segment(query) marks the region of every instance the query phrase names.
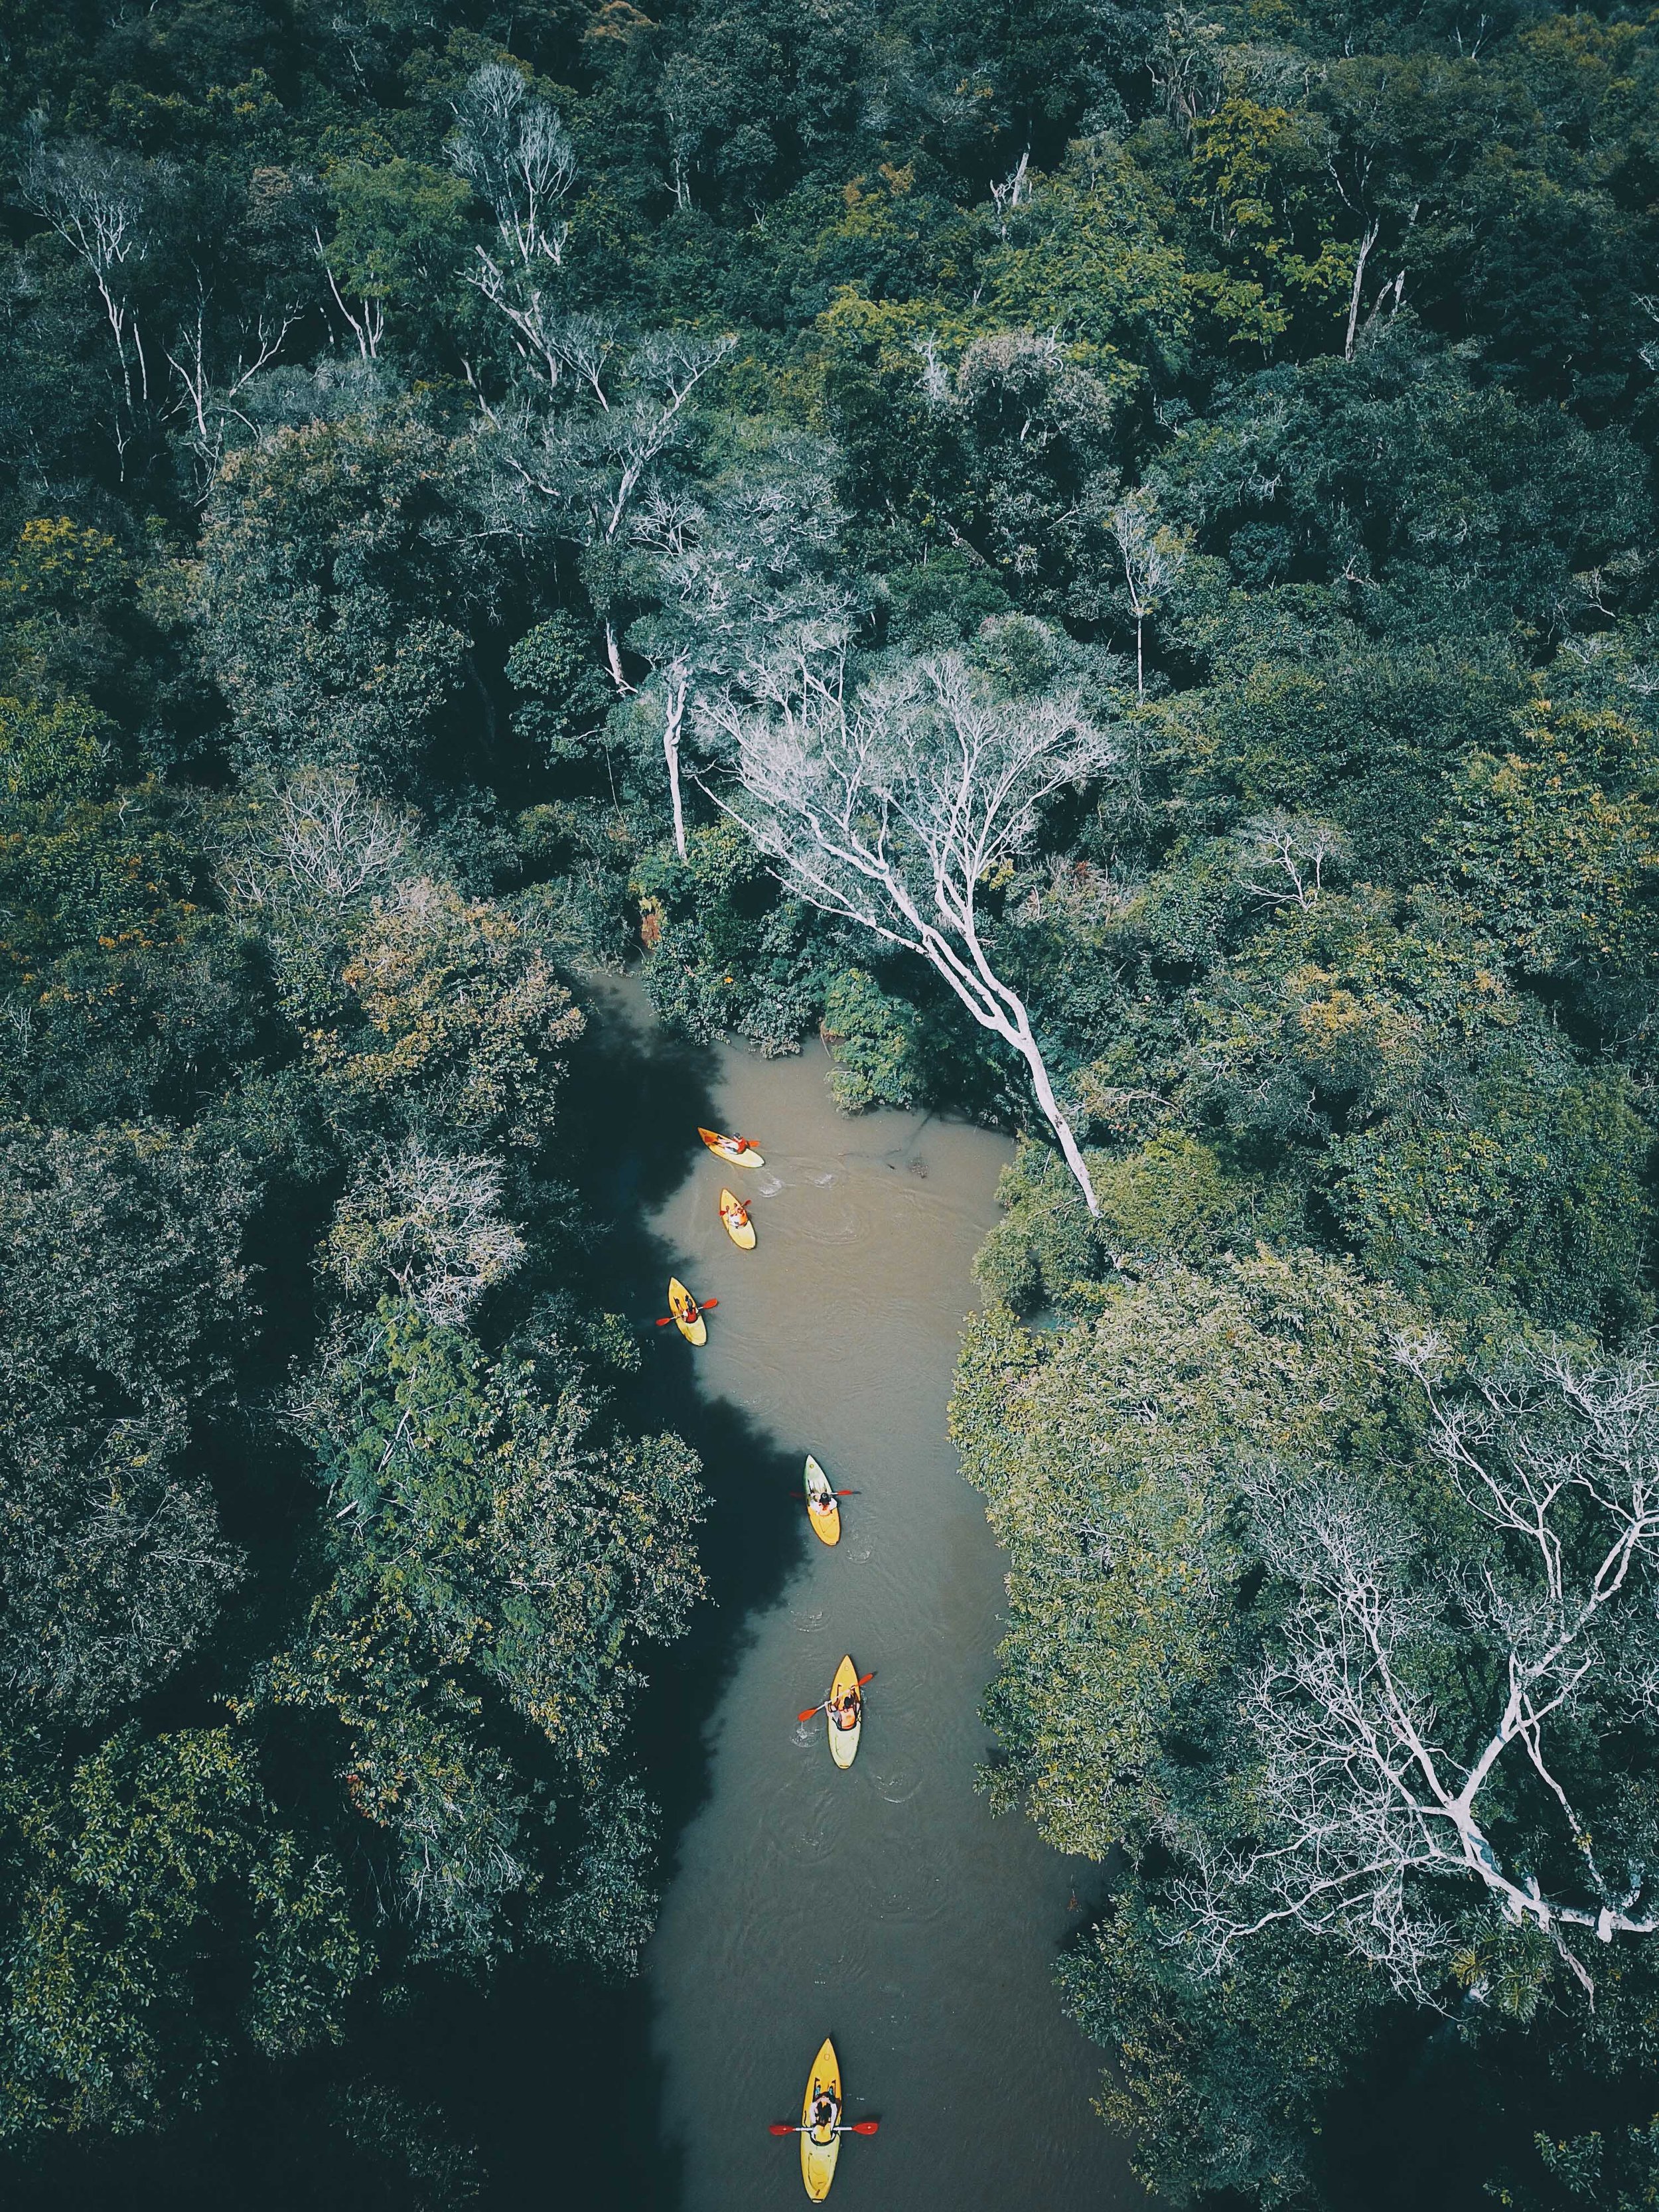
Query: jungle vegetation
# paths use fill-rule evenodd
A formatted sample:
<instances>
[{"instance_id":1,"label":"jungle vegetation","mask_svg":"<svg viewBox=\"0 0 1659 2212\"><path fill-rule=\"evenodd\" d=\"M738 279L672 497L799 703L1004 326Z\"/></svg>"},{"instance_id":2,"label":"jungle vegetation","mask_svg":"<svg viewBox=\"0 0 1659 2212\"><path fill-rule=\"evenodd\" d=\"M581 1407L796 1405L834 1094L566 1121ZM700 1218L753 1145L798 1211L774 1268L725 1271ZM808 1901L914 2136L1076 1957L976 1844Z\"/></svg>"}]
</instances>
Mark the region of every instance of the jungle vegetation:
<instances>
[{"instance_id":1,"label":"jungle vegetation","mask_svg":"<svg viewBox=\"0 0 1659 2212\"><path fill-rule=\"evenodd\" d=\"M416 1990L538 1951L625 1976L651 1924L656 1819L633 1736L641 1671L699 1601L696 1455L623 1389L639 1353L585 1271L592 1223L561 1166L561 1096L592 969L635 961L668 1024L783 1053L819 1028L842 1106L929 1103L1021 1131L952 1419L1012 1566L989 1788L1101 1868L1102 1911L1063 1965L1063 1999L1104 2048L1103 2112L1170 2201L1271 2206L1645 2204L1659 2184L1659 1367L1651 1230L1659 929L1659 15L1499 0L1227 0L1210 9L988 0L0 0L0 2158L20 2183L231 2110L238 2084L287 2082L347 2202L460 2205L489 2184L441 2113L401 2095L382 2048Z\"/></svg>"}]
</instances>

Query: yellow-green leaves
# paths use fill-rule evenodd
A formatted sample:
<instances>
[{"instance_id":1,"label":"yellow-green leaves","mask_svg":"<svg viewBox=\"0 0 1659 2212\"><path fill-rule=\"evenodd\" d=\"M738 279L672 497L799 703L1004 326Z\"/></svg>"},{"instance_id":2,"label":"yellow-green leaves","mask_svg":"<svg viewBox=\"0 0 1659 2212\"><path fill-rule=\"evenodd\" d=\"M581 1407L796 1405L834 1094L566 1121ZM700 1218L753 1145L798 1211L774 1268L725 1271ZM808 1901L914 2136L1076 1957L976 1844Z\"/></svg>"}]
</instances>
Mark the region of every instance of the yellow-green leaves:
<instances>
[{"instance_id":1,"label":"yellow-green leaves","mask_svg":"<svg viewBox=\"0 0 1659 2212\"><path fill-rule=\"evenodd\" d=\"M1539 975L1629 975L1650 971L1659 941L1659 813L1654 797L1659 767L1651 736L1640 724L1610 709L1547 696L1540 684L1507 752L1480 750L1468 758L1431 842L1445 879L1466 898L1522 969Z\"/></svg>"},{"instance_id":2,"label":"yellow-green leaves","mask_svg":"<svg viewBox=\"0 0 1659 2212\"><path fill-rule=\"evenodd\" d=\"M1173 1266L1104 1298L1097 1317L1052 1335L1024 1330L995 1306L972 1325L959 1370L951 1428L1009 1559L1010 1628L988 1710L1002 1742L992 1787L1003 1801L1022 1800L1058 1847L1103 1857L1115 1843L1136 1848L1164 1820L1182 1765L1212 1728L1228 1728L1230 1671L1261 1631L1252 1613L1230 1462L1239 1454L1328 1450L1370 1460L1397 1429L1386 1342L1407 1310L1340 1265L1266 1255L1224 1264L1213 1281Z\"/></svg>"}]
</instances>

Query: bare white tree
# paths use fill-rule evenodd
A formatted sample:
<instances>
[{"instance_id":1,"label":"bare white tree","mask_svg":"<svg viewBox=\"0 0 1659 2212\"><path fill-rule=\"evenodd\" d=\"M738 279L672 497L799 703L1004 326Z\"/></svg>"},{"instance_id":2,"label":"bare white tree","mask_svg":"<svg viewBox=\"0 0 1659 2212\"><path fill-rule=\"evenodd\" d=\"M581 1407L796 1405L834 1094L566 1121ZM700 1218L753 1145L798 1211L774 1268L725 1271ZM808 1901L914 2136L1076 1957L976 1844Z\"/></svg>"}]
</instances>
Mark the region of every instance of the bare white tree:
<instances>
[{"instance_id":1,"label":"bare white tree","mask_svg":"<svg viewBox=\"0 0 1659 2212\"><path fill-rule=\"evenodd\" d=\"M768 704L751 712L728 700L711 702L708 711L734 744L744 801L731 808L798 896L926 958L980 1024L1010 1044L1025 1062L1036 1096L1092 1214L1099 1210L1086 1164L1054 1091L1024 1000L994 969L984 941L979 892L1036 841L1042 803L1058 792L1103 772L1115 757L1110 741L1084 716L1074 697L999 700L958 654L913 662L848 701L840 659L806 633L773 672Z\"/></svg>"},{"instance_id":2,"label":"bare white tree","mask_svg":"<svg viewBox=\"0 0 1659 2212\"><path fill-rule=\"evenodd\" d=\"M477 70L454 107L458 127L449 146L452 164L495 212L504 257L524 266L543 258L559 266L569 232L562 209L578 173L573 143L556 109L532 92L520 70L507 64L491 64Z\"/></svg>"},{"instance_id":3,"label":"bare white tree","mask_svg":"<svg viewBox=\"0 0 1659 2212\"><path fill-rule=\"evenodd\" d=\"M1123 571L1125 599L1135 628L1138 696L1144 697L1144 634L1146 623L1157 614L1164 595L1186 563L1186 541L1158 520L1156 500L1150 489L1143 485L1112 507L1107 520Z\"/></svg>"},{"instance_id":4,"label":"bare white tree","mask_svg":"<svg viewBox=\"0 0 1659 2212\"><path fill-rule=\"evenodd\" d=\"M412 867L414 818L389 807L368 792L354 768L314 765L301 768L285 784L255 795L248 835L228 851L220 870L222 883L234 904L257 912L280 934L313 918L326 931L337 925L341 909L391 887Z\"/></svg>"},{"instance_id":5,"label":"bare white tree","mask_svg":"<svg viewBox=\"0 0 1659 2212\"><path fill-rule=\"evenodd\" d=\"M489 204L495 218L497 248L480 246L467 278L504 320L539 392L537 402L500 416L480 395L481 411L498 433L493 452L503 476L552 517L558 532L585 546L617 542L635 499L683 432L685 409L703 378L733 349L735 339L688 331L658 332L629 344L615 319L566 309L558 282L570 228L562 210L578 173L574 146L556 111L532 91L520 70L501 63L478 69L454 107L458 126L448 145L452 164ZM628 693L616 629L606 622L607 658L618 692ZM564 404L570 386L580 395L580 406Z\"/></svg>"},{"instance_id":6,"label":"bare white tree","mask_svg":"<svg viewBox=\"0 0 1659 2212\"><path fill-rule=\"evenodd\" d=\"M735 338L684 331L653 333L630 347L589 318L571 318L549 339L563 367L574 369L583 387L583 404L528 409L497 428L491 449L516 498L538 511L523 520L528 535L547 526L583 548L627 542L629 518L685 434L693 398L702 381L732 350ZM607 657L618 692L628 693L617 629L606 621Z\"/></svg>"},{"instance_id":7,"label":"bare white tree","mask_svg":"<svg viewBox=\"0 0 1659 2212\"><path fill-rule=\"evenodd\" d=\"M702 501L672 496L654 488L639 500L629 532L630 544L655 558L664 602L661 611L633 625L626 642L650 667L642 692L659 711L677 852L686 858L681 763L689 704L716 696L752 706L775 657L776 640L809 625L837 634L850 612L850 596L836 562L844 518L836 496L834 452L819 440L792 434L719 478Z\"/></svg>"},{"instance_id":8,"label":"bare white tree","mask_svg":"<svg viewBox=\"0 0 1659 2212\"><path fill-rule=\"evenodd\" d=\"M319 228L313 228L313 244L336 307L351 331L362 360L376 360L385 326L384 301L374 294L366 292L359 295L356 310L349 302L342 289Z\"/></svg>"},{"instance_id":9,"label":"bare white tree","mask_svg":"<svg viewBox=\"0 0 1659 2212\"><path fill-rule=\"evenodd\" d=\"M625 404L604 407L605 421L589 442L598 465L588 477L588 495L596 537L614 541L648 470L674 443L682 414L702 380L732 352L737 341L731 335L708 337L689 331L653 333L635 351L629 363Z\"/></svg>"},{"instance_id":10,"label":"bare white tree","mask_svg":"<svg viewBox=\"0 0 1659 2212\"><path fill-rule=\"evenodd\" d=\"M1461 1890L1486 1894L1511 1920L1534 1923L1593 1997L1593 1980L1568 1937L1647 1936L1659 1931L1659 1869L1639 1861L1607 1868L1571 1784L1573 1735L1659 1719L1659 1375L1644 1358L1585 1370L1558 1349L1480 1382L1457 1401L1443 1396L1444 1348L1427 1337L1396 1347L1429 1399L1431 1447L1485 1539L1462 1566L1441 1565L1385 1498L1360 1495L1343 1474L1266 1465L1246 1477L1256 1537L1265 1564L1295 1589L1278 1648L1251 1684L1244 1711L1259 1758L1254 1784L1260 1839L1228 1851L1185 1839L1194 1869L1180 1891L1194 1952L1205 1972L1221 1972L1238 1946L1276 1922L1343 1941L1418 2000L1434 2002L1449 1960L1449 1911ZM1434 1691L1455 1651L1462 1682L1491 1680L1490 1710L1454 1728ZM1517 1825L1514 1807L1529 1795L1536 1812ZM1540 1884L1540 1863L1556 1871L1548 1890Z\"/></svg>"},{"instance_id":11,"label":"bare white tree","mask_svg":"<svg viewBox=\"0 0 1659 2212\"><path fill-rule=\"evenodd\" d=\"M1182 129L1190 143L1196 120L1216 112L1227 91L1226 33L1223 27L1184 5L1164 11L1163 34L1154 43L1148 58L1148 71L1170 118Z\"/></svg>"},{"instance_id":12,"label":"bare white tree","mask_svg":"<svg viewBox=\"0 0 1659 2212\"><path fill-rule=\"evenodd\" d=\"M706 67L690 54L672 56L663 68L659 98L669 160L668 188L679 211L688 210L693 205L690 175L709 123L710 100Z\"/></svg>"},{"instance_id":13,"label":"bare white tree","mask_svg":"<svg viewBox=\"0 0 1659 2212\"><path fill-rule=\"evenodd\" d=\"M1352 361L1354 356L1365 271L1368 260L1380 234L1380 225L1376 216L1369 216L1358 247L1345 339L1344 360Z\"/></svg>"},{"instance_id":14,"label":"bare white tree","mask_svg":"<svg viewBox=\"0 0 1659 2212\"><path fill-rule=\"evenodd\" d=\"M21 197L78 257L94 280L111 330L124 384L125 413L117 428L117 445L124 458L137 404L149 401L148 368L133 296L135 275L154 245L148 217L151 178L143 163L82 139L50 144L38 125L29 131L18 173Z\"/></svg>"},{"instance_id":15,"label":"bare white tree","mask_svg":"<svg viewBox=\"0 0 1659 2212\"><path fill-rule=\"evenodd\" d=\"M562 210L578 174L574 147L557 111L532 92L520 70L505 64L490 64L477 70L455 105L457 128L448 144L451 162L489 207L496 222L497 250L480 245L467 278L510 325L522 355L553 387L568 365L564 334L568 319L558 308L556 289L570 228Z\"/></svg>"},{"instance_id":16,"label":"bare white tree","mask_svg":"<svg viewBox=\"0 0 1659 2212\"><path fill-rule=\"evenodd\" d=\"M1030 150L1028 146L1022 153L1016 167L1003 181L991 184L991 198L995 209L999 236L1006 240L1012 216L1030 193L1029 177Z\"/></svg>"},{"instance_id":17,"label":"bare white tree","mask_svg":"<svg viewBox=\"0 0 1659 2212\"><path fill-rule=\"evenodd\" d=\"M673 833L678 856L683 860L688 858L680 764L684 719L692 665L685 654L676 654L657 671L664 717L664 750L670 788Z\"/></svg>"},{"instance_id":18,"label":"bare white tree","mask_svg":"<svg viewBox=\"0 0 1659 2212\"><path fill-rule=\"evenodd\" d=\"M514 1273L525 1256L523 1240L501 1211L501 1164L488 1156L453 1152L413 1133L398 1148L381 1150L342 1200L325 1249L327 1270L351 1291L370 1291L386 1276L434 1324L459 1325L465 1322L486 1291Z\"/></svg>"},{"instance_id":19,"label":"bare white tree","mask_svg":"<svg viewBox=\"0 0 1659 2212\"><path fill-rule=\"evenodd\" d=\"M1324 820L1278 810L1248 820L1236 834L1240 879L1252 895L1274 905L1294 904L1304 911L1312 909L1323 890L1325 869L1348 860L1350 843L1341 829Z\"/></svg>"},{"instance_id":20,"label":"bare white tree","mask_svg":"<svg viewBox=\"0 0 1659 2212\"><path fill-rule=\"evenodd\" d=\"M176 412L185 416L186 439L198 464L198 498L205 500L222 458L226 439L233 422L252 427L235 403L252 380L276 358L305 306L298 298L270 302L238 334L242 341L233 362L221 359L216 378L210 330L210 295L205 284L198 280L194 311L186 317L166 356L182 388Z\"/></svg>"}]
</instances>

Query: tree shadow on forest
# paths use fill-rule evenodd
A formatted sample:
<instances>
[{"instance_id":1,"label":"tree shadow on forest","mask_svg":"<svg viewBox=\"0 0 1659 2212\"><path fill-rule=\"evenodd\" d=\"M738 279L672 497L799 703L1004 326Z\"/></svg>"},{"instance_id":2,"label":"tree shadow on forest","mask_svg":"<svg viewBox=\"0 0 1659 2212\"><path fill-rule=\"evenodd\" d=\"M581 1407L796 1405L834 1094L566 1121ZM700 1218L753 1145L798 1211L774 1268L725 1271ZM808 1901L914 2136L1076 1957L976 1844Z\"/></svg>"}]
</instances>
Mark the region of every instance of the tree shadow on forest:
<instances>
[{"instance_id":1,"label":"tree shadow on forest","mask_svg":"<svg viewBox=\"0 0 1659 2212\"><path fill-rule=\"evenodd\" d=\"M240 2212L444 2212L464 2203L493 2212L546 2203L556 2212L678 2212L684 2197L682 2157L663 2133L663 2069L653 2050L653 1998L644 1976L618 1986L526 1950L477 1984L432 1973L406 1979L404 2000L361 2016L343 2050L314 2051L278 2066L240 2066L206 2094L204 2111L153 2136L108 2144L57 2136L8 2177L19 2212L144 2212L236 2205ZM599 1227L581 1275L598 1306L639 1320L645 1348L639 1373L619 1380L617 1410L635 1431L676 1429L701 1455L709 1507L698 1539L708 1590L681 1642L647 1655L630 1760L663 1812L661 1877L671 1879L680 1838L709 1789L703 1723L737 1668L757 1609L775 1601L802 1553L805 1528L787 1492L798 1463L733 1406L698 1394L692 1352L675 1331L654 1328L674 1254L646 1224L702 1158L696 1127L713 1121L717 1055L659 1030L634 988L590 978L580 994L592 1012L561 1098L565 1174ZM355 2148L331 2121L341 2090L373 2085L412 2112L435 2154L424 2169ZM476 2144L485 2179L476 2198L445 2185L444 2141Z\"/></svg>"},{"instance_id":2,"label":"tree shadow on forest","mask_svg":"<svg viewBox=\"0 0 1659 2212\"><path fill-rule=\"evenodd\" d=\"M586 1278L606 1308L638 1320L645 1342L641 1370L618 1384L618 1411L635 1430L674 1429L700 1453L709 1505L698 1540L708 1591L682 1641L648 1657L632 1746L633 1761L663 1812L662 1879L671 1879L680 1838L708 1795L710 1771L702 1725L730 1681L751 1634L754 1613L778 1599L803 1550L803 1523L787 1493L798 1462L734 1406L698 1392L693 1352L675 1331L655 1329L676 1254L647 1224L702 1158L696 1127L714 1120L715 1053L665 1035L631 991L602 982L583 991L592 1018L574 1057L561 1108L569 1178L603 1227ZM663 2069L653 2049L653 1997L644 1977L616 1989L531 1954L509 1963L486 1990L435 1992L400 2039L409 2067L461 2132L478 2141L490 2178L482 2204L518 2212L530 2190L582 2212L677 2212L684 2194L681 2154L663 2136Z\"/></svg>"}]
</instances>

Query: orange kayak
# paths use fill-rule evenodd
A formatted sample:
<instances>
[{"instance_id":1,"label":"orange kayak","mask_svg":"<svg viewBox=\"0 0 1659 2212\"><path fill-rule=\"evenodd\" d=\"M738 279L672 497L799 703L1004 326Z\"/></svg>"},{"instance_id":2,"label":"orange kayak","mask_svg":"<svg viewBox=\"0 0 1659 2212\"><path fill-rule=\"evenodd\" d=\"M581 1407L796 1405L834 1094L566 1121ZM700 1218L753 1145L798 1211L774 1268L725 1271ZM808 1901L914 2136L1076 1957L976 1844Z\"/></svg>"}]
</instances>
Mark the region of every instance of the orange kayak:
<instances>
[{"instance_id":1,"label":"orange kayak","mask_svg":"<svg viewBox=\"0 0 1659 2212\"><path fill-rule=\"evenodd\" d=\"M699 1126L698 1133L707 1146L720 1158L732 1164L746 1168L760 1168L765 1164L763 1158L748 1139L727 1136Z\"/></svg>"},{"instance_id":2,"label":"orange kayak","mask_svg":"<svg viewBox=\"0 0 1659 2212\"><path fill-rule=\"evenodd\" d=\"M740 1249L751 1251L757 1245L757 1233L749 1218L748 1209L729 1189L722 1188L719 1197L719 1211L721 1220L731 1239Z\"/></svg>"}]
</instances>

